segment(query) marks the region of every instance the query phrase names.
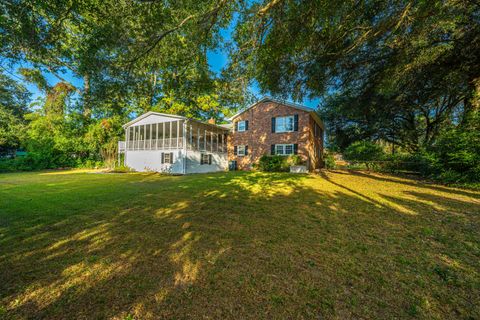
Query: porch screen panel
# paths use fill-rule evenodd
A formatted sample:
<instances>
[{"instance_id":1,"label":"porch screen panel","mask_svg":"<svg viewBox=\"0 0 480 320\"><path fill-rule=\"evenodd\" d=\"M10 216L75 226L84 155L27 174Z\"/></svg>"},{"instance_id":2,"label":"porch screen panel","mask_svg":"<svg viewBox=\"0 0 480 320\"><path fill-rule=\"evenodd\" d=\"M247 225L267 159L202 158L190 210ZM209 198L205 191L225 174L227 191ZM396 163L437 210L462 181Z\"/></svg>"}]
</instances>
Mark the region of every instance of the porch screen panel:
<instances>
[{"instance_id":1,"label":"porch screen panel","mask_svg":"<svg viewBox=\"0 0 480 320\"><path fill-rule=\"evenodd\" d=\"M141 125L140 128L140 135L139 133L140 139L140 144L139 148L140 150L144 150L145 148L145 125Z\"/></svg>"},{"instance_id":2,"label":"porch screen panel","mask_svg":"<svg viewBox=\"0 0 480 320\"><path fill-rule=\"evenodd\" d=\"M205 150L205 130L199 127L198 130L199 149L200 150Z\"/></svg>"},{"instance_id":3,"label":"porch screen panel","mask_svg":"<svg viewBox=\"0 0 480 320\"><path fill-rule=\"evenodd\" d=\"M132 150L133 149L134 137L134 127L129 127L128 130L128 146L127 144L128 150Z\"/></svg>"},{"instance_id":4,"label":"porch screen panel","mask_svg":"<svg viewBox=\"0 0 480 320\"><path fill-rule=\"evenodd\" d=\"M178 120L178 146L179 148L183 148L184 129L183 124L184 126L184 120L180 120L179 122ZM187 136L188 138L188 135Z\"/></svg>"},{"instance_id":5,"label":"porch screen panel","mask_svg":"<svg viewBox=\"0 0 480 320\"><path fill-rule=\"evenodd\" d=\"M145 130L145 149L150 149L150 141L151 137L150 135L151 125L149 124L147 124Z\"/></svg>"},{"instance_id":6,"label":"porch screen panel","mask_svg":"<svg viewBox=\"0 0 480 320\"><path fill-rule=\"evenodd\" d=\"M158 139L157 143L158 149L163 149L164 147L163 143L164 127L164 123L159 123L158 126Z\"/></svg>"},{"instance_id":7,"label":"porch screen panel","mask_svg":"<svg viewBox=\"0 0 480 320\"><path fill-rule=\"evenodd\" d=\"M157 147L157 129L158 123L156 124L152 124L152 128L151 133L152 131L151 138L151 149L156 149Z\"/></svg>"},{"instance_id":8,"label":"porch screen panel","mask_svg":"<svg viewBox=\"0 0 480 320\"><path fill-rule=\"evenodd\" d=\"M170 143L170 147L173 148L177 148L178 127L178 121L172 121L171 124L171 130Z\"/></svg>"},{"instance_id":9,"label":"porch screen panel","mask_svg":"<svg viewBox=\"0 0 480 320\"><path fill-rule=\"evenodd\" d=\"M138 150L139 149L140 139L140 126L135 126L135 150Z\"/></svg>"},{"instance_id":10,"label":"porch screen panel","mask_svg":"<svg viewBox=\"0 0 480 320\"><path fill-rule=\"evenodd\" d=\"M163 124L165 125L164 132L164 148L170 148L170 140L171 126L171 122L167 122Z\"/></svg>"},{"instance_id":11,"label":"porch screen panel","mask_svg":"<svg viewBox=\"0 0 480 320\"><path fill-rule=\"evenodd\" d=\"M192 132L191 133L191 138L192 150L198 150L198 129L196 125L194 123L191 127Z\"/></svg>"},{"instance_id":12,"label":"porch screen panel","mask_svg":"<svg viewBox=\"0 0 480 320\"><path fill-rule=\"evenodd\" d=\"M209 131L207 130L205 131L205 135L206 145L205 150L211 151L212 143L211 139L212 135L213 134Z\"/></svg>"}]
</instances>

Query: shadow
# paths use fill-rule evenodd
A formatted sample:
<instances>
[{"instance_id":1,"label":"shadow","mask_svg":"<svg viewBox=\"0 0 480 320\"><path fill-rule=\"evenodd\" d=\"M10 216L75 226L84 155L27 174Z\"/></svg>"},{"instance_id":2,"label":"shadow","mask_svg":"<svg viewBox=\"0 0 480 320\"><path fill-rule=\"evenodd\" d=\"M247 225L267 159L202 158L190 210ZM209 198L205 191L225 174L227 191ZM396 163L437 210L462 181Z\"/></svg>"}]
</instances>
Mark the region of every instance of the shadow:
<instances>
[{"instance_id":1,"label":"shadow","mask_svg":"<svg viewBox=\"0 0 480 320\"><path fill-rule=\"evenodd\" d=\"M410 177L397 176L399 177L378 173L370 172L365 172L353 170L349 170L348 174L352 175L384 182L402 183L402 184L410 186L420 187L433 190L440 191L462 195L480 199L480 193L473 191L469 191L465 189L461 189L452 187L441 186L441 185L426 181L419 178L413 179Z\"/></svg>"},{"instance_id":2,"label":"shadow","mask_svg":"<svg viewBox=\"0 0 480 320\"><path fill-rule=\"evenodd\" d=\"M140 319L183 318L357 318L408 317L412 308L427 315L467 317L478 314L478 305L470 303L478 298L478 268L479 219L473 198L456 199L453 192L447 200L440 194L425 193L397 181L399 192L379 188L366 177L331 173L320 176L249 172L223 172L205 175L171 176L148 174L93 175L89 174L33 176L17 182L13 174L0 189L0 317L49 319L94 318L125 319L128 315ZM392 204L407 208L418 215L407 215Z\"/></svg>"}]
</instances>

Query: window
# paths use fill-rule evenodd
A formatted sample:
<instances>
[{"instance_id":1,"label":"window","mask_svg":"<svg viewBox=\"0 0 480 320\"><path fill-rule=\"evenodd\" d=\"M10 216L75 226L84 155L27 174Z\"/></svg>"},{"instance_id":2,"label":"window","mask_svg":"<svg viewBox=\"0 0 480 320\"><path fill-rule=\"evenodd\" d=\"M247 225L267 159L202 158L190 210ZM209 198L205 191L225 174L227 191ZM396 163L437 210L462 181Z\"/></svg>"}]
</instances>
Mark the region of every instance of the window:
<instances>
[{"instance_id":1,"label":"window","mask_svg":"<svg viewBox=\"0 0 480 320\"><path fill-rule=\"evenodd\" d=\"M294 144L276 144L275 147L275 154L278 155L290 155L294 154Z\"/></svg>"},{"instance_id":2,"label":"window","mask_svg":"<svg viewBox=\"0 0 480 320\"><path fill-rule=\"evenodd\" d=\"M247 130L248 130L248 121L238 121L237 124L237 131L239 132L243 132Z\"/></svg>"},{"instance_id":3,"label":"window","mask_svg":"<svg viewBox=\"0 0 480 320\"><path fill-rule=\"evenodd\" d=\"M212 155L210 154L202 153L201 156L200 163L201 165L206 164L211 165L212 163Z\"/></svg>"},{"instance_id":4,"label":"window","mask_svg":"<svg viewBox=\"0 0 480 320\"><path fill-rule=\"evenodd\" d=\"M234 151L235 155L242 156L244 156L248 155L248 146L243 145L239 145L234 147Z\"/></svg>"},{"instance_id":5,"label":"window","mask_svg":"<svg viewBox=\"0 0 480 320\"><path fill-rule=\"evenodd\" d=\"M287 116L285 117L279 117L275 118L275 132L290 132L294 131L294 116Z\"/></svg>"},{"instance_id":6,"label":"window","mask_svg":"<svg viewBox=\"0 0 480 320\"><path fill-rule=\"evenodd\" d=\"M320 126L316 123L315 122L314 131L314 136L316 137L320 137L322 136L322 132Z\"/></svg>"},{"instance_id":7,"label":"window","mask_svg":"<svg viewBox=\"0 0 480 320\"><path fill-rule=\"evenodd\" d=\"M162 153L162 163L167 164L173 164L173 153Z\"/></svg>"}]
</instances>

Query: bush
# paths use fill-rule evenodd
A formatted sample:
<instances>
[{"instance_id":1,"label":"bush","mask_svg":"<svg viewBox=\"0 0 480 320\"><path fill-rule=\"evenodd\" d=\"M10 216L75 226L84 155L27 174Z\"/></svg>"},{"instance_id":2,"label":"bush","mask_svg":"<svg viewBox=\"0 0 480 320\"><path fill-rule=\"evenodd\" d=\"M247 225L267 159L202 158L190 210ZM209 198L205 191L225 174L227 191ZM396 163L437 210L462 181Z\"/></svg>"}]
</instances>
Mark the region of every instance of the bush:
<instances>
[{"instance_id":1,"label":"bush","mask_svg":"<svg viewBox=\"0 0 480 320\"><path fill-rule=\"evenodd\" d=\"M134 172L134 170L127 166L123 165L118 165L111 169L107 172L116 173L123 173Z\"/></svg>"},{"instance_id":2,"label":"bush","mask_svg":"<svg viewBox=\"0 0 480 320\"><path fill-rule=\"evenodd\" d=\"M384 159L385 154L381 146L369 141L358 141L353 143L345 149L344 154L344 158L349 161L361 163L364 163L368 169L374 166L374 161L380 161Z\"/></svg>"},{"instance_id":3,"label":"bush","mask_svg":"<svg viewBox=\"0 0 480 320\"><path fill-rule=\"evenodd\" d=\"M328 152L325 152L324 154L324 158L325 168L331 170L336 168L336 164L335 160L334 155Z\"/></svg>"},{"instance_id":4,"label":"bush","mask_svg":"<svg viewBox=\"0 0 480 320\"><path fill-rule=\"evenodd\" d=\"M290 166L294 165L298 165L302 164L302 159L297 155L288 156L272 155L263 155L260 159L258 165L256 166L258 170L268 172L289 172Z\"/></svg>"}]
</instances>

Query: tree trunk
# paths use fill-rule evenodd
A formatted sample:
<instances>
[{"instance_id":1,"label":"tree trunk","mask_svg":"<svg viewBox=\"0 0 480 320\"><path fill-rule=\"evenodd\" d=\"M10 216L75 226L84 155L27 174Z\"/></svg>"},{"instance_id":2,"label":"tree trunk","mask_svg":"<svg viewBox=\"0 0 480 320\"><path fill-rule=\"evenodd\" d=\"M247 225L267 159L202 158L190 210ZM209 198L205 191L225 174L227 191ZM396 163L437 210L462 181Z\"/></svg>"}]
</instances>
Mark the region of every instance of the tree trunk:
<instances>
[{"instance_id":1,"label":"tree trunk","mask_svg":"<svg viewBox=\"0 0 480 320\"><path fill-rule=\"evenodd\" d=\"M83 114L85 118L90 118L91 114L90 97L90 78L88 74L85 74L83 77L84 84L83 99Z\"/></svg>"}]
</instances>

